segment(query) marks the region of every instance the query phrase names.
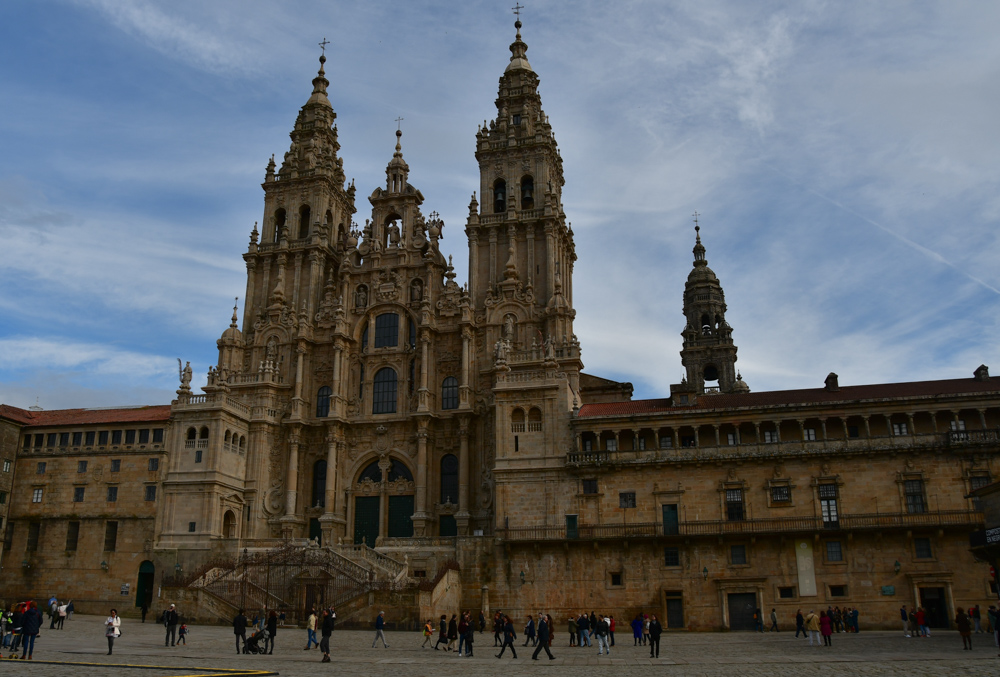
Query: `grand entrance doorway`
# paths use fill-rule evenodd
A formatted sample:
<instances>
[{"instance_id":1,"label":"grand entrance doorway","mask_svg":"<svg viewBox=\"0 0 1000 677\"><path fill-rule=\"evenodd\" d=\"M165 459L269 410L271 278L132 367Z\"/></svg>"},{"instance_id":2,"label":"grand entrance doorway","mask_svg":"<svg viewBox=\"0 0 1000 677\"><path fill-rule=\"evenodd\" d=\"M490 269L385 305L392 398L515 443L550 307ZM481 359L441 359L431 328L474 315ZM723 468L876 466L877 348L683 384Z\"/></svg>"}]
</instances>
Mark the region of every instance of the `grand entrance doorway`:
<instances>
[{"instance_id":1,"label":"grand entrance doorway","mask_svg":"<svg viewBox=\"0 0 1000 677\"><path fill-rule=\"evenodd\" d=\"M368 464L361 472L355 485L354 516L354 544L364 543L374 548L380 535L392 538L408 538L413 536L414 530L412 519L415 507L414 482L410 469L401 461L388 457L384 457Z\"/></svg>"},{"instance_id":2,"label":"grand entrance doorway","mask_svg":"<svg viewBox=\"0 0 1000 677\"><path fill-rule=\"evenodd\" d=\"M136 588L135 607L142 607L144 604L148 609L151 605L153 593L155 570L153 563L147 560L140 564Z\"/></svg>"},{"instance_id":3,"label":"grand entrance doorway","mask_svg":"<svg viewBox=\"0 0 1000 677\"><path fill-rule=\"evenodd\" d=\"M355 544L364 543L373 548L379 533L380 511L380 496L359 496L355 498L354 539Z\"/></svg>"},{"instance_id":4,"label":"grand entrance doorway","mask_svg":"<svg viewBox=\"0 0 1000 677\"><path fill-rule=\"evenodd\" d=\"M755 593L730 593L728 597L729 627L731 631L755 631L755 622L753 617L756 609L756 601L757 597Z\"/></svg>"},{"instance_id":5,"label":"grand entrance doorway","mask_svg":"<svg viewBox=\"0 0 1000 677\"><path fill-rule=\"evenodd\" d=\"M949 617L946 599L945 588L941 587L934 587L932 588L920 588L920 604L925 610L927 625L932 628L949 628Z\"/></svg>"}]
</instances>

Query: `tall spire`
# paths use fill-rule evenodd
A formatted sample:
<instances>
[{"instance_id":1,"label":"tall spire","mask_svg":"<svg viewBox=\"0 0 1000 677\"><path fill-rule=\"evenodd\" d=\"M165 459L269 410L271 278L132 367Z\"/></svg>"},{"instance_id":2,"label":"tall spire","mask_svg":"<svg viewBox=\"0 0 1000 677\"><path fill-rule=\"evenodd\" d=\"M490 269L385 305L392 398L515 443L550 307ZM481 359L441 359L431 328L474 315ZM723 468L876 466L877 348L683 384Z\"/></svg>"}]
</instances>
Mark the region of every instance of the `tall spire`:
<instances>
[{"instance_id":1,"label":"tall spire","mask_svg":"<svg viewBox=\"0 0 1000 677\"><path fill-rule=\"evenodd\" d=\"M696 267L707 266L706 253L706 249L702 244L700 238L700 226L698 221L699 215L696 210L693 215L694 219L696 235L696 243L693 250L694 256L694 261L693 265Z\"/></svg>"},{"instance_id":2,"label":"tall spire","mask_svg":"<svg viewBox=\"0 0 1000 677\"><path fill-rule=\"evenodd\" d=\"M522 24L519 18L515 21L516 35L515 40L510 46L511 55L510 63L504 72L509 72L517 69L532 70L531 66L526 57L526 52L528 48L527 44L523 42L520 31ZM515 9L515 14L519 15L519 11L522 7L518 5Z\"/></svg>"},{"instance_id":3,"label":"tall spire","mask_svg":"<svg viewBox=\"0 0 1000 677\"><path fill-rule=\"evenodd\" d=\"M316 102L323 103L332 107L327 96L327 88L330 84L329 80L325 77L325 72L324 65L326 61L325 53L319 57L320 65L317 76L312 80L313 88L312 95L307 103L312 103Z\"/></svg>"}]
</instances>

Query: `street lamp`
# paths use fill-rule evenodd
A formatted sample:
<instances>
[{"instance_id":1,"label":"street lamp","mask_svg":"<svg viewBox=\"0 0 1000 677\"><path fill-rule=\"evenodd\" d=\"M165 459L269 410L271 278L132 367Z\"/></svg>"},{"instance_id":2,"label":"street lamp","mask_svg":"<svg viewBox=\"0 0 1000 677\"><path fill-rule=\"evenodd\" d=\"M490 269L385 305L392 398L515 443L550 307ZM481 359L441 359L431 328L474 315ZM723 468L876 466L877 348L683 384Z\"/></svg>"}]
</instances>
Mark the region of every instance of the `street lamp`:
<instances>
[{"instance_id":1,"label":"street lamp","mask_svg":"<svg viewBox=\"0 0 1000 677\"><path fill-rule=\"evenodd\" d=\"M707 567L703 567L703 576L705 581L707 581L709 574Z\"/></svg>"},{"instance_id":2,"label":"street lamp","mask_svg":"<svg viewBox=\"0 0 1000 677\"><path fill-rule=\"evenodd\" d=\"M897 560L896 560L893 565L895 574L897 575L900 573L902 564Z\"/></svg>"},{"instance_id":3,"label":"street lamp","mask_svg":"<svg viewBox=\"0 0 1000 677\"><path fill-rule=\"evenodd\" d=\"M102 561L100 565L103 570L106 571L109 569L109 566L107 562L106 561Z\"/></svg>"},{"instance_id":4,"label":"street lamp","mask_svg":"<svg viewBox=\"0 0 1000 677\"><path fill-rule=\"evenodd\" d=\"M525 572L522 570L520 573L520 580L522 585L524 585L525 581Z\"/></svg>"},{"instance_id":5,"label":"street lamp","mask_svg":"<svg viewBox=\"0 0 1000 677\"><path fill-rule=\"evenodd\" d=\"M31 567L30 566L29 562L25 559L24 561L23 559L21 565L23 569L27 569Z\"/></svg>"}]
</instances>

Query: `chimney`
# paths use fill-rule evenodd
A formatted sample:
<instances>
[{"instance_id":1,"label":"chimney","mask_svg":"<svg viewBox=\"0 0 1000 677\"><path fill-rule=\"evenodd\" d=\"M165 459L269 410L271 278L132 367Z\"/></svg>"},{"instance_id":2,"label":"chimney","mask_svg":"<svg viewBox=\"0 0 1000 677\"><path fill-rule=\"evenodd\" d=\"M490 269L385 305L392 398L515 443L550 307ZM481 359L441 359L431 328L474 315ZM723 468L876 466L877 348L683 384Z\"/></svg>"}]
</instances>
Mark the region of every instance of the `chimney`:
<instances>
[{"instance_id":1,"label":"chimney","mask_svg":"<svg viewBox=\"0 0 1000 677\"><path fill-rule=\"evenodd\" d=\"M980 365L974 372L974 376L975 380L980 381L990 381L989 369L987 365Z\"/></svg>"},{"instance_id":2,"label":"chimney","mask_svg":"<svg viewBox=\"0 0 1000 677\"><path fill-rule=\"evenodd\" d=\"M830 392L836 392L840 390L839 386L838 375L831 371L825 380L825 389Z\"/></svg>"}]
</instances>

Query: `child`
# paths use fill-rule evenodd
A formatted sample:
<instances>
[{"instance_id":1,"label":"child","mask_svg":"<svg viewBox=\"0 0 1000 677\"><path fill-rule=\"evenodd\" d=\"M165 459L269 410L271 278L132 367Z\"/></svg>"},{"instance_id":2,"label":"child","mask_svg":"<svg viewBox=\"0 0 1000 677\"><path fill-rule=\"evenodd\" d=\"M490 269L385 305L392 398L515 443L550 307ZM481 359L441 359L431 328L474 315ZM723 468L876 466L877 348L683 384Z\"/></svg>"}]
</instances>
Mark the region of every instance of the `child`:
<instances>
[{"instance_id":1,"label":"child","mask_svg":"<svg viewBox=\"0 0 1000 677\"><path fill-rule=\"evenodd\" d=\"M186 637L188 632L186 624L181 623L179 630L178 643L182 643L186 645Z\"/></svg>"},{"instance_id":2,"label":"child","mask_svg":"<svg viewBox=\"0 0 1000 677\"><path fill-rule=\"evenodd\" d=\"M423 629L424 641L420 648L426 647L430 644L433 633L433 625L432 620L428 619L425 624Z\"/></svg>"}]
</instances>

